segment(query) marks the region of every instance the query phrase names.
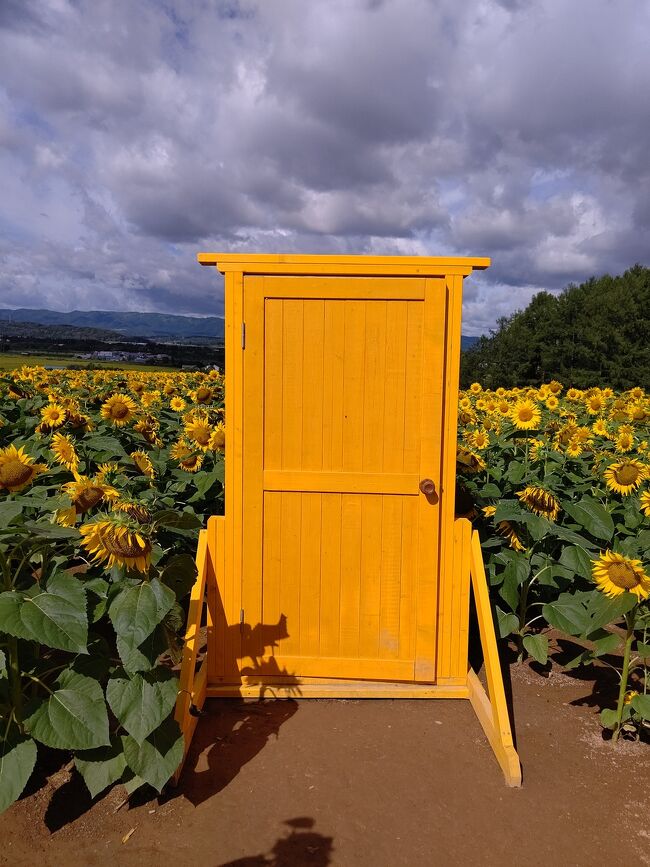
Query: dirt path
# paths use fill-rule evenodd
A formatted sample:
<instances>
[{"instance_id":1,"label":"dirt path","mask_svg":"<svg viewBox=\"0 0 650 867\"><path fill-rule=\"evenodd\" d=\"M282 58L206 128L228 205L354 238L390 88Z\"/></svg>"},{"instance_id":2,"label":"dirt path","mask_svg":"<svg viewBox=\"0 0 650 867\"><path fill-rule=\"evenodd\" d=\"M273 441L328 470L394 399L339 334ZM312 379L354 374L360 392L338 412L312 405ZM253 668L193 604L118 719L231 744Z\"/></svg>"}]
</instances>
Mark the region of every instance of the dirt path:
<instances>
[{"instance_id":1,"label":"dirt path","mask_svg":"<svg viewBox=\"0 0 650 867\"><path fill-rule=\"evenodd\" d=\"M511 669L516 731L524 770L524 788L507 789L473 713L466 702L386 701L268 701L262 705L212 701L208 716L201 720L181 786L169 795L117 809L125 794L119 788L92 805L79 778L62 769L0 818L1 864L13 867L63 865L155 865L216 867L265 865L371 867L454 865L577 865L581 867L618 863L650 864L650 747L626 742L615 750L601 737L592 682L554 673L547 679L525 666Z\"/></svg>"}]
</instances>

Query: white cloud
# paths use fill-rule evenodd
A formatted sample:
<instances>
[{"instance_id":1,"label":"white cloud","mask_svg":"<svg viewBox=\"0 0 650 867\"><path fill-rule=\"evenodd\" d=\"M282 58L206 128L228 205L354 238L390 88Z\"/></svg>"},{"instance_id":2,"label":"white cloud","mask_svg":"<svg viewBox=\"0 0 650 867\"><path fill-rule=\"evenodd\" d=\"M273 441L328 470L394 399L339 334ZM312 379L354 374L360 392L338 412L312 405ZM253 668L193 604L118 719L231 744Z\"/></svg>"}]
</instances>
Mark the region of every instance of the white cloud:
<instances>
[{"instance_id":1,"label":"white cloud","mask_svg":"<svg viewBox=\"0 0 650 867\"><path fill-rule=\"evenodd\" d=\"M650 118L638 105L650 82L650 58L646 44L650 6L584 0L559 5L551 0L408 0L328 0L327 4L292 0L172 0L139 4L136 16L129 0L3 0L0 9L0 305L170 310L208 313L221 309L218 282L194 263L197 249L492 255L493 267L467 284L465 311L466 333L484 331L544 287L552 291L602 271L616 272L647 256L650 176L646 155Z\"/></svg>"}]
</instances>

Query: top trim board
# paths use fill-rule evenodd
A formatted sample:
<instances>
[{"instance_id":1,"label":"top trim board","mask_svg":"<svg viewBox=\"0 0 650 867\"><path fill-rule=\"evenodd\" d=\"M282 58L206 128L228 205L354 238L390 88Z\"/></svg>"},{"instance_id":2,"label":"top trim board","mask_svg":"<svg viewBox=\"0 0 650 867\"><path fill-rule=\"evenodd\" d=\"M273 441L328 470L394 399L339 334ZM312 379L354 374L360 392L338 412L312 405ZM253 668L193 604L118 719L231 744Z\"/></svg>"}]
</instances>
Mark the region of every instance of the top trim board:
<instances>
[{"instance_id":1,"label":"top trim board","mask_svg":"<svg viewBox=\"0 0 650 867\"><path fill-rule=\"evenodd\" d=\"M489 258L391 256L353 256L282 254L198 253L197 258L201 265L216 266L221 273L234 272L253 274L275 274L384 275L440 275L455 274L468 276L473 270L482 270L490 266L491 262Z\"/></svg>"}]
</instances>

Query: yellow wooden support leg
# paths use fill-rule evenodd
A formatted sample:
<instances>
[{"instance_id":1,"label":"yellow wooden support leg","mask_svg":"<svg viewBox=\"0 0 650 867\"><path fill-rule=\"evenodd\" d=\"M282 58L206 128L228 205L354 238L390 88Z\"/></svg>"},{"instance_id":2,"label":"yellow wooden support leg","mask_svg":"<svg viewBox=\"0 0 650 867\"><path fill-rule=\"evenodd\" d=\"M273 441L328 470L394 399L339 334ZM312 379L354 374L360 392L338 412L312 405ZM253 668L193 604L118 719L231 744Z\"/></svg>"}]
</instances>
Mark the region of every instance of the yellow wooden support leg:
<instances>
[{"instance_id":1,"label":"yellow wooden support leg","mask_svg":"<svg viewBox=\"0 0 650 867\"><path fill-rule=\"evenodd\" d=\"M197 577L191 592L186 633L181 668L179 687L175 711L175 718L181 729L185 741L183 758L171 781L173 786L177 784L187 755L198 717L191 712L201 708L205 699L207 683L207 663L203 661L198 676L195 672L197 655L199 647L199 634L205 597L206 582L210 565L210 553L208 547L208 534L206 530L200 530L196 559Z\"/></svg>"},{"instance_id":2,"label":"yellow wooden support leg","mask_svg":"<svg viewBox=\"0 0 650 867\"><path fill-rule=\"evenodd\" d=\"M456 540L462 549L469 550L470 572L484 661L488 690L488 695L476 673L470 668L467 678L470 701L504 774L507 786L516 787L521 785L522 778L520 761L514 746L499 658L495 631L490 604L488 587L478 531L473 531L469 520L459 519L455 522L457 527Z\"/></svg>"}]
</instances>

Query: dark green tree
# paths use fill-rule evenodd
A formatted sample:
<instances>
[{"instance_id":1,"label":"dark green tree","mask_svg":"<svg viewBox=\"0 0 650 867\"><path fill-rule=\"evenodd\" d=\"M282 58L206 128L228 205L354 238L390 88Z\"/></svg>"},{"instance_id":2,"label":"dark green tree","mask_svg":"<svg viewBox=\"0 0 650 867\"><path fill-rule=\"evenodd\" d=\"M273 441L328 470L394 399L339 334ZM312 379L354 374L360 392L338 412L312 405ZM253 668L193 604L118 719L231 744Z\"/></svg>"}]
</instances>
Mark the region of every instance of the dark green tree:
<instances>
[{"instance_id":1,"label":"dark green tree","mask_svg":"<svg viewBox=\"0 0 650 867\"><path fill-rule=\"evenodd\" d=\"M624 389L637 385L650 386L650 269L637 264L620 276L593 277L579 285L569 285L558 297L544 291L535 295L527 307L499 320L495 329L462 355L461 384L465 388L475 379L490 388L536 385L554 378L575 387L608 386L617 389Z\"/></svg>"}]
</instances>

